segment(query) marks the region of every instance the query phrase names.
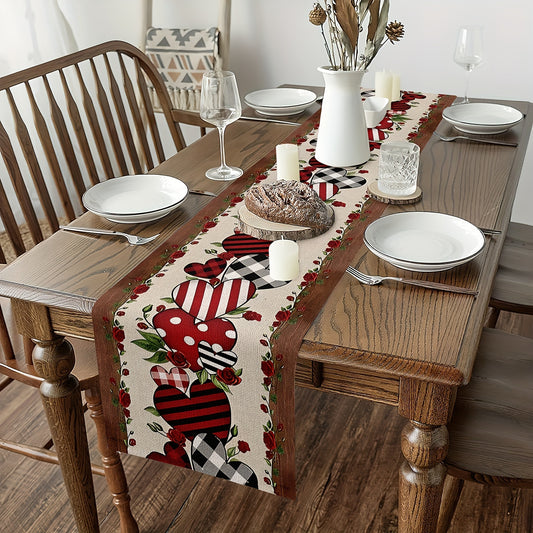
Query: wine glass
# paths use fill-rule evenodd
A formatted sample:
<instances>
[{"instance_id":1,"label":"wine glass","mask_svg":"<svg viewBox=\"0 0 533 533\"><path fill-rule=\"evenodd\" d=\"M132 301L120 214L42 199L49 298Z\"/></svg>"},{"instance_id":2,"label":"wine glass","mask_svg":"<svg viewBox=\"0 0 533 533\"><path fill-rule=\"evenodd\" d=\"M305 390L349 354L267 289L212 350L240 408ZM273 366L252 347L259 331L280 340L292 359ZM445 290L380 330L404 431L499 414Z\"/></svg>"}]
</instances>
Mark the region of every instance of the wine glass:
<instances>
[{"instance_id":1,"label":"wine glass","mask_svg":"<svg viewBox=\"0 0 533 533\"><path fill-rule=\"evenodd\" d=\"M482 62L482 51L483 47L482 38L482 34L483 28L479 26L464 26L459 29L455 51L454 60L457 64L466 69L465 95L463 100L455 103L469 103L468 94L469 73Z\"/></svg>"},{"instance_id":2,"label":"wine glass","mask_svg":"<svg viewBox=\"0 0 533 533\"><path fill-rule=\"evenodd\" d=\"M219 167L211 168L204 173L209 179L218 180L232 180L241 176L243 172L240 168L228 166L225 161L224 135L226 126L240 118L242 110L236 80L234 73L227 71L210 71L203 74L200 104L200 115L202 119L216 126L219 132L220 156L221 163Z\"/></svg>"}]
</instances>

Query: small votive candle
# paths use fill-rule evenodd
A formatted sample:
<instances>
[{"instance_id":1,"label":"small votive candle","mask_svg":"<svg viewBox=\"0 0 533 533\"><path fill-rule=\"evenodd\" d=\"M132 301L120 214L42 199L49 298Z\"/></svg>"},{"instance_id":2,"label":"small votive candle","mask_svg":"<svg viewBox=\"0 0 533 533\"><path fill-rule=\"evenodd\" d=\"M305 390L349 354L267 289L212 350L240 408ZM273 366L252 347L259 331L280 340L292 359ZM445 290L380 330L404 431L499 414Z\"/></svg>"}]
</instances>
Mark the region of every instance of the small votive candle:
<instances>
[{"instance_id":1,"label":"small votive candle","mask_svg":"<svg viewBox=\"0 0 533 533\"><path fill-rule=\"evenodd\" d=\"M282 239L272 242L269 248L269 261L270 277L275 280L282 281L291 281L298 277L299 273L299 249L298 245L295 241Z\"/></svg>"},{"instance_id":2,"label":"small votive candle","mask_svg":"<svg viewBox=\"0 0 533 533\"><path fill-rule=\"evenodd\" d=\"M277 174L277 179L300 181L298 146L295 144L281 144L276 146Z\"/></svg>"}]
</instances>

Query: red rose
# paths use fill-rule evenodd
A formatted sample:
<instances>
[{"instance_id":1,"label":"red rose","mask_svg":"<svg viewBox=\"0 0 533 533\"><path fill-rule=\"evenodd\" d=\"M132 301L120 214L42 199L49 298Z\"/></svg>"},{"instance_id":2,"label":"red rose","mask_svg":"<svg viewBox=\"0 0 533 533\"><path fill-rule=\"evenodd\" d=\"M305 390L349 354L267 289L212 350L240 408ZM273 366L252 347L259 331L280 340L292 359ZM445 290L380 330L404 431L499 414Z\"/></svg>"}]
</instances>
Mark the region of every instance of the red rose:
<instances>
[{"instance_id":1,"label":"red rose","mask_svg":"<svg viewBox=\"0 0 533 533\"><path fill-rule=\"evenodd\" d=\"M125 408L123 408L123 413L126 418L130 418L130 413L129 409Z\"/></svg>"},{"instance_id":2,"label":"red rose","mask_svg":"<svg viewBox=\"0 0 533 533\"><path fill-rule=\"evenodd\" d=\"M273 451L269 450L267 451L266 451L265 455L267 459L271 460L273 459L275 455Z\"/></svg>"},{"instance_id":3,"label":"red rose","mask_svg":"<svg viewBox=\"0 0 533 533\"><path fill-rule=\"evenodd\" d=\"M122 342L125 338L125 334L123 330L118 327L114 326L112 331L113 339L118 342Z\"/></svg>"},{"instance_id":4,"label":"red rose","mask_svg":"<svg viewBox=\"0 0 533 533\"><path fill-rule=\"evenodd\" d=\"M305 281L306 281L309 283L313 282L317 279L318 275L316 272L307 272L303 277Z\"/></svg>"},{"instance_id":5,"label":"red rose","mask_svg":"<svg viewBox=\"0 0 533 533\"><path fill-rule=\"evenodd\" d=\"M265 404L261 404L260 407L263 412L268 413L269 411L269 409L267 405Z\"/></svg>"},{"instance_id":6,"label":"red rose","mask_svg":"<svg viewBox=\"0 0 533 533\"><path fill-rule=\"evenodd\" d=\"M125 312L123 311L119 311L115 314L117 314L117 316L124 316L125 314Z\"/></svg>"},{"instance_id":7,"label":"red rose","mask_svg":"<svg viewBox=\"0 0 533 533\"><path fill-rule=\"evenodd\" d=\"M232 203L237 204L235 203L239 203L243 201L243 198L239 197L235 197L232 199Z\"/></svg>"},{"instance_id":8,"label":"red rose","mask_svg":"<svg viewBox=\"0 0 533 533\"><path fill-rule=\"evenodd\" d=\"M123 352L124 350L124 345L121 343L117 343L117 350L118 348L119 352Z\"/></svg>"},{"instance_id":9,"label":"red rose","mask_svg":"<svg viewBox=\"0 0 533 533\"><path fill-rule=\"evenodd\" d=\"M137 324L137 326L139 329L146 330L148 329L148 325L142 322L141 322Z\"/></svg>"},{"instance_id":10,"label":"red rose","mask_svg":"<svg viewBox=\"0 0 533 533\"><path fill-rule=\"evenodd\" d=\"M264 432L263 436L263 440L266 447L270 450L275 450L276 448L275 435L273 431L267 431L269 432Z\"/></svg>"},{"instance_id":11,"label":"red rose","mask_svg":"<svg viewBox=\"0 0 533 533\"><path fill-rule=\"evenodd\" d=\"M272 361L262 361L261 364L261 369L264 375L268 377L270 377L274 375L274 365Z\"/></svg>"},{"instance_id":12,"label":"red rose","mask_svg":"<svg viewBox=\"0 0 533 533\"><path fill-rule=\"evenodd\" d=\"M231 252L222 252L218 254L217 253L217 257L223 259L227 261L233 258L234 256L235 255Z\"/></svg>"},{"instance_id":13,"label":"red rose","mask_svg":"<svg viewBox=\"0 0 533 533\"><path fill-rule=\"evenodd\" d=\"M186 437L185 436L180 430L176 428L172 428L167 432L167 436L171 441L176 443L180 446L184 446L186 441Z\"/></svg>"},{"instance_id":14,"label":"red rose","mask_svg":"<svg viewBox=\"0 0 533 533\"><path fill-rule=\"evenodd\" d=\"M266 484L271 485L271 482L269 478L266 477L265 476L264 481Z\"/></svg>"},{"instance_id":15,"label":"red rose","mask_svg":"<svg viewBox=\"0 0 533 533\"><path fill-rule=\"evenodd\" d=\"M242 315L245 320L252 321L256 320L257 321L261 321L262 316L259 313L251 311L247 311Z\"/></svg>"},{"instance_id":16,"label":"red rose","mask_svg":"<svg viewBox=\"0 0 533 533\"><path fill-rule=\"evenodd\" d=\"M161 312L165 310L166 309L165 305L159 305L156 307L156 311L159 312Z\"/></svg>"},{"instance_id":17,"label":"red rose","mask_svg":"<svg viewBox=\"0 0 533 533\"><path fill-rule=\"evenodd\" d=\"M127 376L129 375L129 370L126 368L122 370L122 375Z\"/></svg>"},{"instance_id":18,"label":"red rose","mask_svg":"<svg viewBox=\"0 0 533 533\"><path fill-rule=\"evenodd\" d=\"M268 347L268 345L269 345L267 340L263 339L261 339L260 342L261 345Z\"/></svg>"},{"instance_id":19,"label":"red rose","mask_svg":"<svg viewBox=\"0 0 533 533\"><path fill-rule=\"evenodd\" d=\"M203 226L202 231L205 232L209 229L210 229L216 226L216 223L212 221L208 221L210 222L206 222Z\"/></svg>"},{"instance_id":20,"label":"red rose","mask_svg":"<svg viewBox=\"0 0 533 533\"><path fill-rule=\"evenodd\" d=\"M171 260L172 259L177 259L182 257L186 254L182 251L181 250L174 252L170 255Z\"/></svg>"},{"instance_id":21,"label":"red rose","mask_svg":"<svg viewBox=\"0 0 533 533\"><path fill-rule=\"evenodd\" d=\"M275 315L275 319L278 321L282 322L287 321L290 317L290 311L286 310L282 311L280 311Z\"/></svg>"},{"instance_id":22,"label":"red rose","mask_svg":"<svg viewBox=\"0 0 533 533\"><path fill-rule=\"evenodd\" d=\"M328 242L328 246L331 248L338 248L340 245L341 244L339 240L332 240Z\"/></svg>"},{"instance_id":23,"label":"red rose","mask_svg":"<svg viewBox=\"0 0 533 533\"><path fill-rule=\"evenodd\" d=\"M222 370L217 370L217 378L222 382L228 385L236 385L241 382L241 378L235 374L235 370L231 367L226 367Z\"/></svg>"},{"instance_id":24,"label":"red rose","mask_svg":"<svg viewBox=\"0 0 533 533\"><path fill-rule=\"evenodd\" d=\"M184 355L181 352L177 351L167 351L167 359L173 364L177 367L182 368L187 368L190 366Z\"/></svg>"},{"instance_id":25,"label":"red rose","mask_svg":"<svg viewBox=\"0 0 533 533\"><path fill-rule=\"evenodd\" d=\"M119 398L119 403L124 407L129 407L131 403L131 399L130 394L125 391L124 389L120 389L118 394Z\"/></svg>"},{"instance_id":26,"label":"red rose","mask_svg":"<svg viewBox=\"0 0 533 533\"><path fill-rule=\"evenodd\" d=\"M149 289L149 286L146 284L142 284L137 286L133 289L133 293L136 294L141 294L145 292Z\"/></svg>"},{"instance_id":27,"label":"red rose","mask_svg":"<svg viewBox=\"0 0 533 533\"><path fill-rule=\"evenodd\" d=\"M240 441L239 439L238 444L238 448L240 452L245 453L249 451L250 451L250 447L248 443L245 441Z\"/></svg>"},{"instance_id":28,"label":"red rose","mask_svg":"<svg viewBox=\"0 0 533 533\"><path fill-rule=\"evenodd\" d=\"M265 377L263 381L264 385L266 386L270 386L272 383L272 381L270 377Z\"/></svg>"},{"instance_id":29,"label":"red rose","mask_svg":"<svg viewBox=\"0 0 533 533\"><path fill-rule=\"evenodd\" d=\"M129 445L131 446L135 446L136 444L136 440L134 439L129 439Z\"/></svg>"},{"instance_id":30,"label":"red rose","mask_svg":"<svg viewBox=\"0 0 533 533\"><path fill-rule=\"evenodd\" d=\"M346 207L346 204L343 202L339 201L335 201L331 204L335 207Z\"/></svg>"}]
</instances>

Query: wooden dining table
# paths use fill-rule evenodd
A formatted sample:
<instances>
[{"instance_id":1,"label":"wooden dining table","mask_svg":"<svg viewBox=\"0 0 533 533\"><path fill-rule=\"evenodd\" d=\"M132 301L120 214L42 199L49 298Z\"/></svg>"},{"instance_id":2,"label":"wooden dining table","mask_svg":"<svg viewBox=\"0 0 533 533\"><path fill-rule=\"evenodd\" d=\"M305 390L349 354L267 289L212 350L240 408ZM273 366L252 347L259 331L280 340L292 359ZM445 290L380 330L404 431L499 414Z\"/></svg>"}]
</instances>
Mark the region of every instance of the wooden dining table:
<instances>
[{"instance_id":1,"label":"wooden dining table","mask_svg":"<svg viewBox=\"0 0 533 533\"><path fill-rule=\"evenodd\" d=\"M496 230L496 234L488 235L482 254L466 264L448 271L407 275L468 287L479 291L476 297L390 283L367 287L348 275L343 275L307 333L299 349L296 384L397 406L399 414L407 420L399 444L405 460L399 474L399 532L427 532L435 530L444 478L448 438L446 425L452 416L456 389L469 381L491 293L492 284L506 232L532 126L533 106L530 102L506 102L524 113L524 120L500 137L517 142L517 146L501 146L467 141L443 142L433 135L420 154L419 184L424 194L420 203L386 207L384 215L400 211L428 211L445 213L466 219L478 227ZM70 499L80 531L99 529L92 486L88 451L78 386L71 376L72 359L63 336L70 335L94 339L92 310L96 300L155 250L158 241L142 246L130 246L120 239L105 237L94 238L58 231L0 272L0 295L11 299L20 333L36 341L36 369L45 380L41 388ZM228 127L226 135L227 161L248 170L295 130L295 125L263 121L240 120ZM204 177L205 170L218 164L218 137L214 132L202 138L155 168L153 172L178 177L191 187L222 194L232 190L232 183L210 181ZM145 236L160 233L163 240L212 200L209 196L190 194L180 208L162 219L148 224L117 224L86 212L75 221L76 225L119 230ZM366 272L384 275L407 274L370 253L361 241L353 242L353 264ZM370 199L365 206L368 211L383 205ZM319 108L317 104L298 120L303 121ZM451 127L442 121L437 130L448 133Z\"/></svg>"}]
</instances>

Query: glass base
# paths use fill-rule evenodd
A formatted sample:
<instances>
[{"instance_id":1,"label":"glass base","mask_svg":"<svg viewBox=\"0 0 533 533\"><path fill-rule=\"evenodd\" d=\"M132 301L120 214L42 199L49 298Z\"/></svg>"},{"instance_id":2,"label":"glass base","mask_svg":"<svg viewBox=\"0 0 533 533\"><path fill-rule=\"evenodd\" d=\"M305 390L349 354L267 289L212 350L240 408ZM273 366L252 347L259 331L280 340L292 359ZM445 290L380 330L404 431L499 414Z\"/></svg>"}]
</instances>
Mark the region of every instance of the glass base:
<instances>
[{"instance_id":1,"label":"glass base","mask_svg":"<svg viewBox=\"0 0 533 533\"><path fill-rule=\"evenodd\" d=\"M214 180L223 181L228 181L236 179L243 174L243 170L237 167L225 166L208 169L205 174L207 178Z\"/></svg>"}]
</instances>

